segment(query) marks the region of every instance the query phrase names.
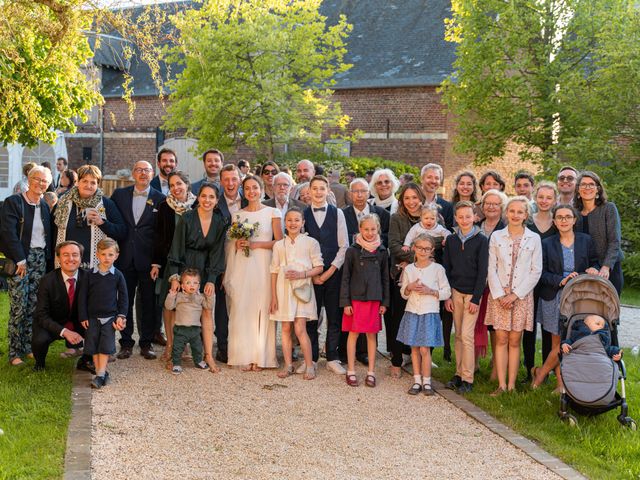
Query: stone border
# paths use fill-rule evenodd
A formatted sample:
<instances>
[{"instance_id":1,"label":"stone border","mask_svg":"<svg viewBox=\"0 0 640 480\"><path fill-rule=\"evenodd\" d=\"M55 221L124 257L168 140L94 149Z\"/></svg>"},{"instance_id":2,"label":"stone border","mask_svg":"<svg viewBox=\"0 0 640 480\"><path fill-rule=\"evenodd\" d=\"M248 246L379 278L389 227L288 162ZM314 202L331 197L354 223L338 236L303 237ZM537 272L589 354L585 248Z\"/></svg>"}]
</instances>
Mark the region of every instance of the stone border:
<instances>
[{"instance_id":1,"label":"stone border","mask_svg":"<svg viewBox=\"0 0 640 480\"><path fill-rule=\"evenodd\" d=\"M89 372L74 370L72 396L72 407L71 416L68 428L63 480L91 480L91 448L92 426L92 409L91 404L92 394L89 386L92 376Z\"/></svg>"},{"instance_id":2,"label":"stone border","mask_svg":"<svg viewBox=\"0 0 640 480\"><path fill-rule=\"evenodd\" d=\"M561 477L567 480L586 480L587 478L577 471L557 458L545 451L532 441L519 434L496 419L462 396L451 390L446 389L443 384L432 379L435 388L437 393L449 402L480 423L513 445L520 449L526 454Z\"/></svg>"}]
</instances>

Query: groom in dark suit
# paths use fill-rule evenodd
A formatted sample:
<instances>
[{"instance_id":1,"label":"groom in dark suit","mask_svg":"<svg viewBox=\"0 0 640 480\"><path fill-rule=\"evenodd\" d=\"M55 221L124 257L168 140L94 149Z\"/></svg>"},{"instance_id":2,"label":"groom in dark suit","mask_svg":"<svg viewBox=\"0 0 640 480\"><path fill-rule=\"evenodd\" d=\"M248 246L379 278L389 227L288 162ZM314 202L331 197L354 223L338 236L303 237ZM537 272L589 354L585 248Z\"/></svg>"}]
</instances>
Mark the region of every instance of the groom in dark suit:
<instances>
[{"instance_id":1,"label":"groom in dark suit","mask_svg":"<svg viewBox=\"0 0 640 480\"><path fill-rule=\"evenodd\" d=\"M133 328L133 311L136 290L143 304L139 343L142 356L146 359L155 359L156 355L152 346L152 342L157 318L154 283L150 276L156 218L159 204L166 196L149 185L154 171L151 164L145 161L138 161L133 168L134 185L116 189L111 197L123 216L128 229L126 240L119 242L120 253L115 265L124 275L129 296L129 303L126 328L121 332L119 359L125 359L131 356L134 343L132 338Z\"/></svg>"},{"instance_id":2,"label":"groom in dark suit","mask_svg":"<svg viewBox=\"0 0 640 480\"><path fill-rule=\"evenodd\" d=\"M50 344L57 340L65 339L70 346L80 346L83 340L84 330L79 323L77 307L78 302L75 294L87 278L87 272L79 269L83 252L82 245L74 241L67 241L57 244L55 254L60 264L59 268L44 275L40 281L34 318L32 337L32 351L36 362L34 370L43 370L45 366L45 360ZM78 363L78 369L91 371L91 357L83 356Z\"/></svg>"}]
</instances>

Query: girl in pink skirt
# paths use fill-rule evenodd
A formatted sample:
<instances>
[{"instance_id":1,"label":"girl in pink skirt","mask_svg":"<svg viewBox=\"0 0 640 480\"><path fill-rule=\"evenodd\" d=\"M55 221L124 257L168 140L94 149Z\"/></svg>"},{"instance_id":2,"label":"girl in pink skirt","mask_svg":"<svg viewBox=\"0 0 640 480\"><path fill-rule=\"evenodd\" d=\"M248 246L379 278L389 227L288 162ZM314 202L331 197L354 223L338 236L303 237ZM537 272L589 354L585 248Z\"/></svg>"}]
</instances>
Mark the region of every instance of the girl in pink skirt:
<instances>
[{"instance_id":1,"label":"girl in pink skirt","mask_svg":"<svg viewBox=\"0 0 640 480\"><path fill-rule=\"evenodd\" d=\"M355 358L356 342L360 333L365 333L367 337L367 346L369 363L364 385L370 387L376 387L375 367L376 347L376 337L381 328L381 317L388 307L390 298L389 285L388 255L380 240L380 221L376 214L366 214L359 221L359 233L356 237L353 245L347 249L342 273L340 304L344 309L342 324L342 330L349 333L347 341L347 364L346 382L349 386L358 387L358 380L355 370Z\"/></svg>"}]
</instances>

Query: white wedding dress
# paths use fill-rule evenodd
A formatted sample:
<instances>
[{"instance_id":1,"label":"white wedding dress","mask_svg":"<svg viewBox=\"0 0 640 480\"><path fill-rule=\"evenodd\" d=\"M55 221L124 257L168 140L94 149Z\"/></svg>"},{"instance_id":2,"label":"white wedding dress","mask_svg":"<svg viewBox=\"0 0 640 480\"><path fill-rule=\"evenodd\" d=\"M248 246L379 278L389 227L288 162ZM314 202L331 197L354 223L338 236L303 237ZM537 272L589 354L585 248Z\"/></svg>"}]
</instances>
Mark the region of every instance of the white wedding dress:
<instances>
[{"instance_id":1,"label":"white wedding dress","mask_svg":"<svg viewBox=\"0 0 640 480\"><path fill-rule=\"evenodd\" d=\"M254 364L264 368L277 368L275 323L269 320L269 312L271 297L271 279L270 268L272 249L252 249L248 258L243 251L233 249L228 253L224 284L227 296L229 312L228 365L235 366L243 366ZM237 214L241 221L259 222L259 229L250 241L273 241L272 218L281 218L280 210L267 206L253 213L242 208Z\"/></svg>"}]
</instances>

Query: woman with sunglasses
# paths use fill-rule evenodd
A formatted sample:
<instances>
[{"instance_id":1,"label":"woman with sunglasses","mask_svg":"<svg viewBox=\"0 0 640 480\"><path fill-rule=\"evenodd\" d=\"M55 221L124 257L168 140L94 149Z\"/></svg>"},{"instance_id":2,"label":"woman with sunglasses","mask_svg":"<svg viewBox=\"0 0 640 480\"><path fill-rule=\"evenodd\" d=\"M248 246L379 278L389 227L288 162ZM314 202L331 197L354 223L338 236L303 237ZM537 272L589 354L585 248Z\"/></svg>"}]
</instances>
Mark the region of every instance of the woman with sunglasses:
<instances>
[{"instance_id":1,"label":"woman with sunglasses","mask_svg":"<svg viewBox=\"0 0 640 480\"><path fill-rule=\"evenodd\" d=\"M621 262L624 257L621 248L621 233L620 218L615 203L607 201L607 196L599 176L592 171L583 171L578 178L574 204L582 216L582 232L587 233L592 236L601 267L599 273L601 277L610 280L620 295L624 283Z\"/></svg>"},{"instance_id":2,"label":"woman with sunglasses","mask_svg":"<svg viewBox=\"0 0 640 480\"><path fill-rule=\"evenodd\" d=\"M374 172L369 185L371 197L369 201L372 205L378 206L385 209L391 214L395 213L398 208L398 201L394 195L400 187L400 183L394 174L390 169L379 169Z\"/></svg>"},{"instance_id":3,"label":"woman with sunglasses","mask_svg":"<svg viewBox=\"0 0 640 480\"><path fill-rule=\"evenodd\" d=\"M532 387L537 388L552 369L556 369L557 389L562 387L558 357L561 338L561 329L559 319L559 307L562 290L568 281L582 273L597 274L599 266L594 242L589 236L580 232L574 232L574 228L577 218L577 212L572 206L564 204L554 207L552 211L553 220L557 233L543 240L542 244L543 260L543 267L538 289L539 303L537 311L536 321L540 323L544 332L548 332L551 336L551 351L544 361L542 367L531 367Z\"/></svg>"},{"instance_id":4,"label":"woman with sunglasses","mask_svg":"<svg viewBox=\"0 0 640 480\"><path fill-rule=\"evenodd\" d=\"M267 200L275 198L274 183L274 178L280 171L278 165L272 161L268 161L263 164L261 171L261 178L264 184L264 196L263 200Z\"/></svg>"}]
</instances>

